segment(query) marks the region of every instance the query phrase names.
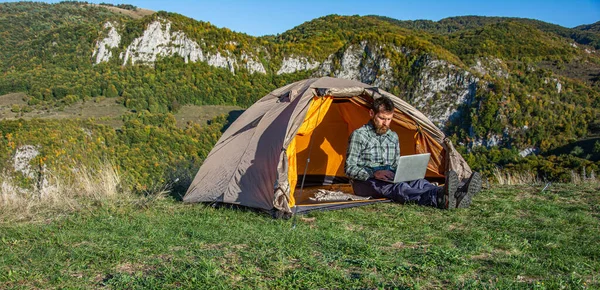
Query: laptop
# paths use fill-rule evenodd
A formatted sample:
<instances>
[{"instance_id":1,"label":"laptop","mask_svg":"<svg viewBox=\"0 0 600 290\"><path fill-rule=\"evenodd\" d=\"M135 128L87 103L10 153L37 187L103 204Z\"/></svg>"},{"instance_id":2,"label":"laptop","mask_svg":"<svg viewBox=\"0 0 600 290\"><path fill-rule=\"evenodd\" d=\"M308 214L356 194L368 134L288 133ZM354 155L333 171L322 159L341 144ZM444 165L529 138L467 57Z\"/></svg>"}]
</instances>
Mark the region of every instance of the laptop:
<instances>
[{"instance_id":1,"label":"laptop","mask_svg":"<svg viewBox=\"0 0 600 290\"><path fill-rule=\"evenodd\" d=\"M394 180L389 182L397 183L402 182L411 181L424 178L426 172L430 157L430 153L426 153L422 154L418 154L402 156L398 157L398 163Z\"/></svg>"}]
</instances>

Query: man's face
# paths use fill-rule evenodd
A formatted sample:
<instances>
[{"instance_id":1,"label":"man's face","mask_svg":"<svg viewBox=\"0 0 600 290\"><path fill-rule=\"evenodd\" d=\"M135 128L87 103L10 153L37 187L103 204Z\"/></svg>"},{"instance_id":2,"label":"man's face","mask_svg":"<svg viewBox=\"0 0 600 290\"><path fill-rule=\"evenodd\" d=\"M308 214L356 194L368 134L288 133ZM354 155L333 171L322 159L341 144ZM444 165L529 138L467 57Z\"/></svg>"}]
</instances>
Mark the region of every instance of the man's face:
<instances>
[{"instance_id":1,"label":"man's face","mask_svg":"<svg viewBox=\"0 0 600 290\"><path fill-rule=\"evenodd\" d=\"M376 114L371 109L370 114L376 130L376 133L380 135L384 134L389 130L390 124L393 118L393 112L389 112L381 111Z\"/></svg>"}]
</instances>

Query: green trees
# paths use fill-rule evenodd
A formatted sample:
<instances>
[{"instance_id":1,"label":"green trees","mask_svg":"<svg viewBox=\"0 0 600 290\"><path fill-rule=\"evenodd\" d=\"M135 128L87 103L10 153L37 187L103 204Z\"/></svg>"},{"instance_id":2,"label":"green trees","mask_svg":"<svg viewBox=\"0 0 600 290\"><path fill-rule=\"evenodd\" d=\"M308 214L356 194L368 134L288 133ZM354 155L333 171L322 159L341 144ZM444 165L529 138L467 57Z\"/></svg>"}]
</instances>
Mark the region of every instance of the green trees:
<instances>
[{"instance_id":1,"label":"green trees","mask_svg":"<svg viewBox=\"0 0 600 290\"><path fill-rule=\"evenodd\" d=\"M154 183L166 182L167 174L177 170L183 166L197 169L221 134L221 129L227 120L224 116L216 119L207 126L192 124L187 128L181 129L177 127L174 116L170 114L154 114L147 112L125 115L123 128L116 130L110 127L96 124L93 120L84 121L62 120L0 121L0 158L7 160L17 148L26 145L32 145L40 148L39 160L43 160L49 170L65 177L75 173L71 170L79 164L84 164L91 168L97 164L99 160L110 160L120 167L131 183L141 190Z\"/></svg>"}]
</instances>

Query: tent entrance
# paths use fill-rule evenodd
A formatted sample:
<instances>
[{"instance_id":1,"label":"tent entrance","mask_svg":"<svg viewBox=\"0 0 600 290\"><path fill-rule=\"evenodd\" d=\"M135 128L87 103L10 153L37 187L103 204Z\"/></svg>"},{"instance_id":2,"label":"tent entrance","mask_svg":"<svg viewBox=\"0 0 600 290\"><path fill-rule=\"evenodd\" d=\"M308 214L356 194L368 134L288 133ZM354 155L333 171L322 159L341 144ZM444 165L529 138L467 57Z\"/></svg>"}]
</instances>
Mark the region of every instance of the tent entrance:
<instances>
[{"instance_id":1,"label":"tent entrance","mask_svg":"<svg viewBox=\"0 0 600 290\"><path fill-rule=\"evenodd\" d=\"M291 194L290 207L304 204L314 196L314 192L306 189L308 187L344 184L348 186L343 192L352 194L352 189L344 172L344 167L347 144L351 133L357 128L369 121L369 113L368 109L352 102L347 98L336 98L329 96L314 98L308 110L304 121L287 150L289 165L288 178L292 189ZM303 184L304 188L300 188Z\"/></svg>"}]
</instances>

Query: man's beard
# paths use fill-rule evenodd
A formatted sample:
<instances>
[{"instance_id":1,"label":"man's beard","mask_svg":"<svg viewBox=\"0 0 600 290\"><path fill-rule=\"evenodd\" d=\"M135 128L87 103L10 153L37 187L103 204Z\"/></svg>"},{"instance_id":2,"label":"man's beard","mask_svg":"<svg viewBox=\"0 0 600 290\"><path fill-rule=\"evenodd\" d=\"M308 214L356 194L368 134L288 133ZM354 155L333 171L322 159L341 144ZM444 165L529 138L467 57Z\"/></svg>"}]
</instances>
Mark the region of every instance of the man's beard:
<instances>
[{"instance_id":1,"label":"man's beard","mask_svg":"<svg viewBox=\"0 0 600 290\"><path fill-rule=\"evenodd\" d=\"M389 127L384 125L379 125L375 124L376 133L379 135L382 135L386 133L389 129Z\"/></svg>"}]
</instances>

